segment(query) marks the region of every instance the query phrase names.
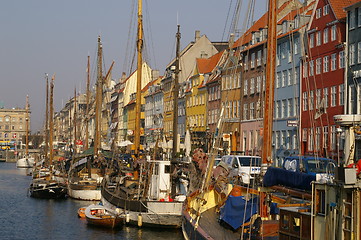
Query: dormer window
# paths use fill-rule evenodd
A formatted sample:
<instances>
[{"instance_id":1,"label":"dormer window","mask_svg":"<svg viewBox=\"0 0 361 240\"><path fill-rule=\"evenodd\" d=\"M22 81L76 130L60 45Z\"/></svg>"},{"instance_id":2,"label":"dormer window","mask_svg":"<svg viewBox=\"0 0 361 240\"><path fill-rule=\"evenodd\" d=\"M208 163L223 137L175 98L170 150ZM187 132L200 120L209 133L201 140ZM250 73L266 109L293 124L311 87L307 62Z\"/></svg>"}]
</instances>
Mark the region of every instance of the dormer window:
<instances>
[{"instance_id":1,"label":"dormer window","mask_svg":"<svg viewBox=\"0 0 361 240\"><path fill-rule=\"evenodd\" d=\"M299 28L300 24L300 16L296 16L294 20L295 28L295 29Z\"/></svg>"},{"instance_id":2,"label":"dormer window","mask_svg":"<svg viewBox=\"0 0 361 240\"><path fill-rule=\"evenodd\" d=\"M287 32L287 21L284 21L282 24L282 32L283 34Z\"/></svg>"},{"instance_id":3,"label":"dormer window","mask_svg":"<svg viewBox=\"0 0 361 240\"><path fill-rule=\"evenodd\" d=\"M323 16L325 16L329 14L329 5L328 4L324 6L323 9Z\"/></svg>"},{"instance_id":4,"label":"dormer window","mask_svg":"<svg viewBox=\"0 0 361 240\"><path fill-rule=\"evenodd\" d=\"M259 39L261 43L265 38L264 33L264 29L260 29L260 32Z\"/></svg>"}]
</instances>

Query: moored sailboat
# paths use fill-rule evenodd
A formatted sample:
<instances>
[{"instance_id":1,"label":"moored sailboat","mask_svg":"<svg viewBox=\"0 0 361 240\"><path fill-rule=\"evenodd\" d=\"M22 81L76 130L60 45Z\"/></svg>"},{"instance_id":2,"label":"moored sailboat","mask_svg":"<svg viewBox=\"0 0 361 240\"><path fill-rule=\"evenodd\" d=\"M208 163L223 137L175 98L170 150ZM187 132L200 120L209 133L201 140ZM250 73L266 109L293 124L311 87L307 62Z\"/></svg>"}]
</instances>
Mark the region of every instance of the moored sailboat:
<instances>
[{"instance_id":1,"label":"moored sailboat","mask_svg":"<svg viewBox=\"0 0 361 240\"><path fill-rule=\"evenodd\" d=\"M68 176L68 193L71 198L82 200L100 200L101 196L101 182L103 178L103 174L100 169L94 166L95 162L100 159L105 159L101 155L100 143L102 98L103 84L104 78L102 68L102 46L100 36L98 38L97 67L96 99L95 100L96 107L95 116L95 141L93 149L88 149L83 153L81 157L76 158L74 153L71 167ZM89 73L90 65L88 56L88 63L87 67L88 71L87 82L87 119L89 115L89 98L90 93L89 89L90 79ZM74 121L74 129L76 129L76 124ZM76 96L74 100L76 106ZM86 148L88 146L86 138ZM86 126L89 124L87 120ZM73 139L77 139L75 135ZM74 115L74 120L77 118ZM111 67L109 71L110 73Z\"/></svg>"},{"instance_id":2,"label":"moored sailboat","mask_svg":"<svg viewBox=\"0 0 361 240\"><path fill-rule=\"evenodd\" d=\"M50 101L46 100L49 105L49 155L45 152L46 158L44 164L48 170L46 172L43 176L33 175L32 182L29 189L30 196L35 198L58 199L67 197L67 191L66 184L57 180L54 175L53 170L54 172L53 159L53 117L54 113L53 104L53 95L54 83L55 75L53 75L50 86ZM44 166L40 165L38 166L34 166L35 170L41 172L41 170ZM47 97L49 92L48 85L48 80L47 83ZM48 113L45 114L48 115Z\"/></svg>"},{"instance_id":3,"label":"moored sailboat","mask_svg":"<svg viewBox=\"0 0 361 240\"><path fill-rule=\"evenodd\" d=\"M141 90L142 68L143 63L142 56L143 41L142 10L142 1L138 0L138 38L137 42L138 58L137 70L136 105L135 137L134 142L136 159L134 160L138 167L138 171L133 172L137 174L132 174L132 168L117 176L106 176L103 181L102 190L102 203L113 210L117 209L121 209L125 214L126 223L147 227L180 228L181 224L182 196L175 197L174 188L172 192L172 171L174 162L170 161L155 159L141 158L140 149L140 138L141 126L140 122L141 110ZM180 38L179 28L177 35ZM179 53L177 53L177 61L179 58Z\"/></svg>"},{"instance_id":4,"label":"moored sailboat","mask_svg":"<svg viewBox=\"0 0 361 240\"><path fill-rule=\"evenodd\" d=\"M25 119L26 123L26 127L25 146L25 156L17 160L16 166L19 168L31 168L33 167L35 162L35 158L31 156L29 156L29 98L27 95L26 102L26 115Z\"/></svg>"}]
</instances>

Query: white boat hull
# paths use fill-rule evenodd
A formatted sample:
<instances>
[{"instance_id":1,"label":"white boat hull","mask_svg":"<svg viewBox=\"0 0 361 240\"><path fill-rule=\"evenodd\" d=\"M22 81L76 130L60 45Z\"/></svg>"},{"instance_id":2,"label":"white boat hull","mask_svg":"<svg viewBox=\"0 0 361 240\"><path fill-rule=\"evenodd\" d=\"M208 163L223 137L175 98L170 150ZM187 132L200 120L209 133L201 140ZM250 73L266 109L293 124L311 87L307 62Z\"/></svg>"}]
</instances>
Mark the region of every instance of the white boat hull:
<instances>
[{"instance_id":1,"label":"white boat hull","mask_svg":"<svg viewBox=\"0 0 361 240\"><path fill-rule=\"evenodd\" d=\"M155 202L147 202L148 206L148 212L139 212L129 211L125 209L120 209L121 212L124 212L125 216L125 220L126 224L138 226L152 227L175 228L180 228L182 223L182 208L183 202L175 202L171 203L167 202L153 201ZM101 200L104 206L105 206L116 211L117 207L112 204L102 197ZM139 216L141 216L141 220L139 220Z\"/></svg>"},{"instance_id":2,"label":"white boat hull","mask_svg":"<svg viewBox=\"0 0 361 240\"><path fill-rule=\"evenodd\" d=\"M35 160L34 158L30 157L28 158L21 158L17 160L17 168L32 168L34 166Z\"/></svg>"},{"instance_id":3,"label":"white boat hull","mask_svg":"<svg viewBox=\"0 0 361 240\"><path fill-rule=\"evenodd\" d=\"M92 190L77 190L71 189L68 185L68 194L71 198L80 200L91 201L99 201L101 198L101 191L100 189Z\"/></svg>"}]
</instances>

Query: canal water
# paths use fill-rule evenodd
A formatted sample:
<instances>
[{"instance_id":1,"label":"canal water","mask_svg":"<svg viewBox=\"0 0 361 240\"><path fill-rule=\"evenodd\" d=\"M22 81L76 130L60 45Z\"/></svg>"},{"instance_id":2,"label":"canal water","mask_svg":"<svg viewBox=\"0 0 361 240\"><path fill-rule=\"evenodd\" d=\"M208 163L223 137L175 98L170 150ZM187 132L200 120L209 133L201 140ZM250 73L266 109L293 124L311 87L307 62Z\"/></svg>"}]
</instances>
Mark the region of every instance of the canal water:
<instances>
[{"instance_id":1,"label":"canal water","mask_svg":"<svg viewBox=\"0 0 361 240\"><path fill-rule=\"evenodd\" d=\"M123 240L144 239L156 240L167 239L177 240L184 239L180 230L174 230L150 229L124 226L118 230L112 230L88 226L85 220L77 218L77 211L79 207L86 206L92 203L70 199L62 200L47 200L30 198L28 195L28 189L31 179L27 174L28 169L17 169L15 163L10 163L0 162L0 240L43 239L75 239L79 240L83 239L92 240L99 239L103 240L110 239L119 239Z\"/></svg>"}]
</instances>

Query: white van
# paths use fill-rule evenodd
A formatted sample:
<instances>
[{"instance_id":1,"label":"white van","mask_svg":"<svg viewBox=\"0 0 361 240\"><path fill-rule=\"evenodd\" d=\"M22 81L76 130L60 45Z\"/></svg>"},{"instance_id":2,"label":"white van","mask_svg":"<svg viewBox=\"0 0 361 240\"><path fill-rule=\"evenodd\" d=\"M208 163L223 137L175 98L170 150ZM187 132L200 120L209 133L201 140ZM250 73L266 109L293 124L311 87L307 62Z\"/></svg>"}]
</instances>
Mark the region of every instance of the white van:
<instances>
[{"instance_id":1,"label":"white van","mask_svg":"<svg viewBox=\"0 0 361 240\"><path fill-rule=\"evenodd\" d=\"M240 177L241 182L245 184L250 184L252 179L254 179L256 175L259 175L261 171L261 157L257 156L253 156L233 155L226 155L222 157L222 161L227 164L228 167L230 172L229 176L232 177L236 177L236 176Z\"/></svg>"}]
</instances>

